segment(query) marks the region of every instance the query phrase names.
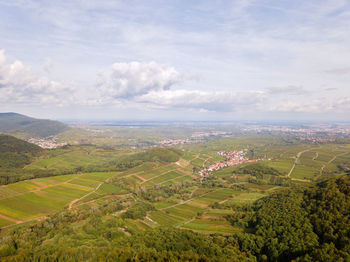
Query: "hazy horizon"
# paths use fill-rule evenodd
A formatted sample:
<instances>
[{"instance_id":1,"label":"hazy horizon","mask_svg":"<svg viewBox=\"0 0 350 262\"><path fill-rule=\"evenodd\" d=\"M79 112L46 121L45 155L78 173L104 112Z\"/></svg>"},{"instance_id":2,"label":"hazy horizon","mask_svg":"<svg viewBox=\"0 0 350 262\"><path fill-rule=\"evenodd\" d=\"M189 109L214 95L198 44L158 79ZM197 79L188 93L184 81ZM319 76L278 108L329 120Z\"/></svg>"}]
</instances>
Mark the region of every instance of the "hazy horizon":
<instances>
[{"instance_id":1,"label":"hazy horizon","mask_svg":"<svg viewBox=\"0 0 350 262\"><path fill-rule=\"evenodd\" d=\"M42 1L0 1L0 69L0 112L15 112L34 117L63 120L168 121L256 121L343 122L350 121L350 2L341 0L323 1L200 1L174 1L165 3L161 1Z\"/></svg>"}]
</instances>

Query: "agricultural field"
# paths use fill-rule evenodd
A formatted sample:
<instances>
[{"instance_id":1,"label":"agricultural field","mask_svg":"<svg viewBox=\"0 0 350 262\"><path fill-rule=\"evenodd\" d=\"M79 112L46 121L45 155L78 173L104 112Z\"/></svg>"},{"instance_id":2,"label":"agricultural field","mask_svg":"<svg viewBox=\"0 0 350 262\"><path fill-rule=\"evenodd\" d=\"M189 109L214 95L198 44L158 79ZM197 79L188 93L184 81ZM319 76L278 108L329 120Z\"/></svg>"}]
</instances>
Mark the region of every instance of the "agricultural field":
<instances>
[{"instance_id":1,"label":"agricultural field","mask_svg":"<svg viewBox=\"0 0 350 262\"><path fill-rule=\"evenodd\" d=\"M146 161L136 166L119 171L101 172L78 172L74 174L61 175L22 181L0 187L0 227L6 227L45 217L66 208L76 208L101 205L107 201L126 199L131 206L138 201L145 201L153 206L152 210L147 211L147 216L138 220L128 219L127 224L130 230L143 230L149 227L172 226L204 233L218 233L227 234L241 230L239 227L231 225L225 216L234 212L230 207L249 204L276 191L286 189L292 183L310 182L332 172L339 172L338 167L350 162L350 147L346 145L316 145L304 144L288 145L282 144L278 139L269 137L264 139L258 137L240 138L215 140L191 145L181 145L182 155L176 162ZM30 164L24 169L39 170L52 169L59 170L102 165L132 152L124 149L117 149L89 146L76 146L65 149L58 149ZM241 168L249 167L249 163L229 167L213 172L208 178L200 178L197 170L224 160L217 152L224 150L245 150L252 157L270 157L272 160L260 161L258 165L275 171L274 175L266 174L259 176L248 173L234 173ZM142 192L154 191L155 197L145 198Z\"/></svg>"},{"instance_id":2,"label":"agricultural field","mask_svg":"<svg viewBox=\"0 0 350 262\"><path fill-rule=\"evenodd\" d=\"M5 221L0 222L7 225L26 221L44 216L58 211L67 206L73 201L89 194L98 188L97 193L101 194L106 193L118 193L122 191L120 188L112 188L102 182L110 178L118 175L118 173L108 172L103 172L99 173L92 173L72 175L66 175L30 180L20 182L0 187L0 218ZM100 183L103 186L99 187Z\"/></svg>"}]
</instances>

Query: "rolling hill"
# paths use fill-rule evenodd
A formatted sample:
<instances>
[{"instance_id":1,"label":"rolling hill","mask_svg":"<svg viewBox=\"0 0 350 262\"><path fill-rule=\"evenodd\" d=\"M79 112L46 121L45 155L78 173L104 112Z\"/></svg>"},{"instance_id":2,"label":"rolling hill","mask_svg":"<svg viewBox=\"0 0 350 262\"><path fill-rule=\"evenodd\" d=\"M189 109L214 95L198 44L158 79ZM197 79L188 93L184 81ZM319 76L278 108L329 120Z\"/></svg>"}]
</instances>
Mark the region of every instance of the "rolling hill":
<instances>
[{"instance_id":1,"label":"rolling hill","mask_svg":"<svg viewBox=\"0 0 350 262\"><path fill-rule=\"evenodd\" d=\"M43 152L43 149L38 146L16 138L12 136L0 134L0 169L20 168L29 163L30 163L31 159L36 156Z\"/></svg>"},{"instance_id":2,"label":"rolling hill","mask_svg":"<svg viewBox=\"0 0 350 262\"><path fill-rule=\"evenodd\" d=\"M55 135L69 129L69 127L61 122L41 119L37 119L23 115L10 112L12 113L0 113L0 132L10 134L21 138L34 137L46 137L50 136Z\"/></svg>"}]
</instances>

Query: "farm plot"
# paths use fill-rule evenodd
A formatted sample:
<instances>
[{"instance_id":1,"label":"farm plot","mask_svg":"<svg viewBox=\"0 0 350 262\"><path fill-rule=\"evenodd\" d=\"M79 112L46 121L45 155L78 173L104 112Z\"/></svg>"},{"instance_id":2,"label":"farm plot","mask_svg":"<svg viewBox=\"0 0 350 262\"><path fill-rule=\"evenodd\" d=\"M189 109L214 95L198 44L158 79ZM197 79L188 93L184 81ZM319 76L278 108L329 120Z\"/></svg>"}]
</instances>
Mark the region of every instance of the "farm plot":
<instances>
[{"instance_id":1,"label":"farm plot","mask_svg":"<svg viewBox=\"0 0 350 262\"><path fill-rule=\"evenodd\" d=\"M203 211L203 208L197 207L199 206L195 206L188 204L184 204L180 205L166 209L166 213L178 218L182 220L187 220L197 215L199 213L197 212Z\"/></svg>"},{"instance_id":2,"label":"farm plot","mask_svg":"<svg viewBox=\"0 0 350 262\"><path fill-rule=\"evenodd\" d=\"M164 181L166 182L161 183L161 185L170 185L183 182L185 181L189 181L193 180L193 177L191 177L187 175L182 175L182 176L175 178L169 181Z\"/></svg>"},{"instance_id":3,"label":"farm plot","mask_svg":"<svg viewBox=\"0 0 350 262\"><path fill-rule=\"evenodd\" d=\"M147 171L148 172L138 174L138 176L139 176L147 180L151 179L151 178L155 177L172 170L177 169L175 168L179 167L173 164L169 164L171 165L162 166L158 168Z\"/></svg>"},{"instance_id":4,"label":"farm plot","mask_svg":"<svg viewBox=\"0 0 350 262\"><path fill-rule=\"evenodd\" d=\"M112 184L111 184L106 183L102 184L96 192L96 193L101 194L122 194L127 193L127 191L116 185Z\"/></svg>"},{"instance_id":5,"label":"farm plot","mask_svg":"<svg viewBox=\"0 0 350 262\"><path fill-rule=\"evenodd\" d=\"M284 174L288 174L293 165L294 161L294 159L276 159L278 160L269 161L265 162L268 166L276 169L282 173Z\"/></svg>"},{"instance_id":6,"label":"farm plot","mask_svg":"<svg viewBox=\"0 0 350 262\"><path fill-rule=\"evenodd\" d=\"M98 186L99 185L99 181L93 180L82 178L77 178L73 180L68 183L73 184L89 187L94 188Z\"/></svg>"},{"instance_id":7,"label":"farm plot","mask_svg":"<svg viewBox=\"0 0 350 262\"><path fill-rule=\"evenodd\" d=\"M156 177L150 180L149 182L151 182L155 184L160 184L166 181L179 177L183 176L183 174L176 171L169 171L169 172L162 175Z\"/></svg>"},{"instance_id":8,"label":"farm plot","mask_svg":"<svg viewBox=\"0 0 350 262\"><path fill-rule=\"evenodd\" d=\"M115 172L97 172L95 173L86 173L80 176L80 178L92 180L98 181L102 182L111 177L119 175L121 173Z\"/></svg>"},{"instance_id":9,"label":"farm plot","mask_svg":"<svg viewBox=\"0 0 350 262\"><path fill-rule=\"evenodd\" d=\"M311 179L320 174L320 169L318 169L310 167L303 165L296 165L291 175L292 178L303 179Z\"/></svg>"},{"instance_id":10,"label":"farm plot","mask_svg":"<svg viewBox=\"0 0 350 262\"><path fill-rule=\"evenodd\" d=\"M160 225L165 226L173 226L179 223L184 221L184 220L177 217L171 216L171 215L166 213L166 211L158 210L159 211L154 211L150 212L149 217Z\"/></svg>"}]
</instances>

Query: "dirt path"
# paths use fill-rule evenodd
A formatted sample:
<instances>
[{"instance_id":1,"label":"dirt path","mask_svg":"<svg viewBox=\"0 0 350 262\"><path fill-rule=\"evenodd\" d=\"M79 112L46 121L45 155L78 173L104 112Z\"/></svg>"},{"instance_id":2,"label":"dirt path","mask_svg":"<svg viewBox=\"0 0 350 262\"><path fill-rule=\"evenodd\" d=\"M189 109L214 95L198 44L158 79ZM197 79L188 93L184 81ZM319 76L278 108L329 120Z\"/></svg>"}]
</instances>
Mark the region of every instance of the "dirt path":
<instances>
[{"instance_id":1,"label":"dirt path","mask_svg":"<svg viewBox=\"0 0 350 262\"><path fill-rule=\"evenodd\" d=\"M329 159L328 164L332 163L337 157L344 155L349 154L349 152L344 152L346 153L343 153L336 155L330 160Z\"/></svg>"},{"instance_id":2,"label":"dirt path","mask_svg":"<svg viewBox=\"0 0 350 262\"><path fill-rule=\"evenodd\" d=\"M133 175L137 178L138 178L144 182L146 181L146 179L136 174Z\"/></svg>"},{"instance_id":3,"label":"dirt path","mask_svg":"<svg viewBox=\"0 0 350 262\"><path fill-rule=\"evenodd\" d=\"M287 175L287 177L291 177L290 176L299 160L300 156L304 153L313 149L308 149L306 150L305 150L298 152L292 167Z\"/></svg>"},{"instance_id":4,"label":"dirt path","mask_svg":"<svg viewBox=\"0 0 350 262\"><path fill-rule=\"evenodd\" d=\"M10 221L15 223L18 224L22 222L21 220L17 220L7 216L0 214L0 218L2 218L2 219Z\"/></svg>"},{"instance_id":5,"label":"dirt path","mask_svg":"<svg viewBox=\"0 0 350 262\"><path fill-rule=\"evenodd\" d=\"M67 209L72 209L72 208L75 203L88 196L91 195L91 194L96 192L104 182L102 182L95 188L96 189L92 191L81 197L77 199L75 199L69 203L69 208Z\"/></svg>"},{"instance_id":6,"label":"dirt path","mask_svg":"<svg viewBox=\"0 0 350 262\"><path fill-rule=\"evenodd\" d=\"M293 178L290 180L295 181L308 182L313 182L311 180L303 179Z\"/></svg>"}]
</instances>

